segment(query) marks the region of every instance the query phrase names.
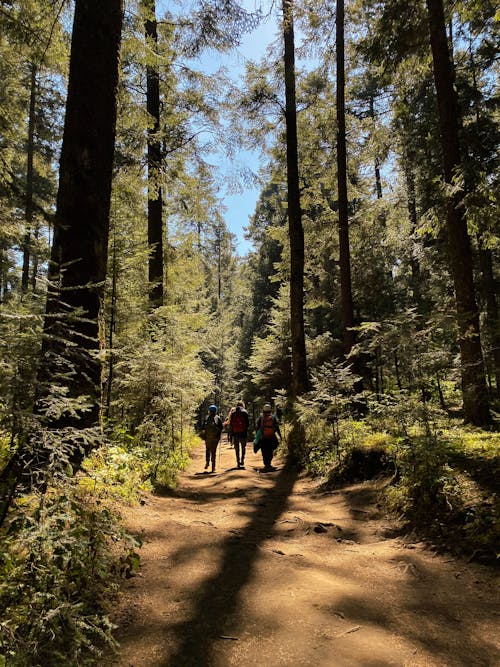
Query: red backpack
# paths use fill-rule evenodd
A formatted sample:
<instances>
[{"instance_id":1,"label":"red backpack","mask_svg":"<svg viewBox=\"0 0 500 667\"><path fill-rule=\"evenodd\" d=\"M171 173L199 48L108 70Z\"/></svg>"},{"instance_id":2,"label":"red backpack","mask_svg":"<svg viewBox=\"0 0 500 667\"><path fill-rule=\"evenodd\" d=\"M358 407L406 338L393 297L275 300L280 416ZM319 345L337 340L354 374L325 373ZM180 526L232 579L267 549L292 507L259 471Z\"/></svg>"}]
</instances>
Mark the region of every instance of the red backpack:
<instances>
[{"instance_id":1,"label":"red backpack","mask_svg":"<svg viewBox=\"0 0 500 667\"><path fill-rule=\"evenodd\" d=\"M236 410L233 414L231 420L231 428L233 433L238 434L244 433L247 429L246 428L246 423L243 414L240 410Z\"/></svg>"},{"instance_id":2,"label":"red backpack","mask_svg":"<svg viewBox=\"0 0 500 667\"><path fill-rule=\"evenodd\" d=\"M275 435L275 429L274 424L273 417L271 413L264 413L262 416L261 428L262 434L263 439L272 439Z\"/></svg>"}]
</instances>

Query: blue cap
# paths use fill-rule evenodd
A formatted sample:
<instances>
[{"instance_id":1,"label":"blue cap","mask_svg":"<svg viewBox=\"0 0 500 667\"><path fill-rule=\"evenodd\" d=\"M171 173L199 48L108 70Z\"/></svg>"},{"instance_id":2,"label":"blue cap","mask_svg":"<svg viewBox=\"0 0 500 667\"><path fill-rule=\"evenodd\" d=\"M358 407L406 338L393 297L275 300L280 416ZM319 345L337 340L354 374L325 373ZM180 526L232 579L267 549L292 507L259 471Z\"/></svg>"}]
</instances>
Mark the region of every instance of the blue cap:
<instances>
[{"instance_id":1,"label":"blue cap","mask_svg":"<svg viewBox=\"0 0 500 667\"><path fill-rule=\"evenodd\" d=\"M213 412L217 412L217 406L215 405L210 405L208 409L209 411Z\"/></svg>"}]
</instances>

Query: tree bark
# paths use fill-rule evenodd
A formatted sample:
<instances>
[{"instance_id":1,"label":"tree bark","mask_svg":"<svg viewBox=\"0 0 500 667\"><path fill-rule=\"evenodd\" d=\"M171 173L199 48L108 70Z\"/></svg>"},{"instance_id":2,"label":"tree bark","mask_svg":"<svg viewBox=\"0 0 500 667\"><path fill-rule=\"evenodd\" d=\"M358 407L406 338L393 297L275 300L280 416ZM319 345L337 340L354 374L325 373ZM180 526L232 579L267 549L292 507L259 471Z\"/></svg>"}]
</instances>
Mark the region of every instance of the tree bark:
<instances>
[{"instance_id":1,"label":"tree bark","mask_svg":"<svg viewBox=\"0 0 500 667\"><path fill-rule=\"evenodd\" d=\"M155 0L143 0L143 8L145 12L145 29L146 47L148 63L146 68L148 127L147 156L148 172L148 236L149 258L148 274L150 288L149 293L150 305L154 308L162 305L164 296L163 289L163 238L161 173L162 161L162 152L160 136L160 97L158 64L155 62L158 42Z\"/></svg>"},{"instance_id":2,"label":"tree bark","mask_svg":"<svg viewBox=\"0 0 500 667\"><path fill-rule=\"evenodd\" d=\"M75 6L66 112L61 156L54 232L49 269L49 283L39 379L38 400L47 396L51 385L58 382L67 388L70 398L88 397L88 410L49 421L53 427L70 426L80 429L95 426L99 421L101 365L98 359L99 343L99 312L103 296L104 281L106 276L112 172L114 153L119 56L123 10L121 0L77 0ZM83 457L83 451L73 451L72 462L77 468Z\"/></svg>"},{"instance_id":3,"label":"tree bark","mask_svg":"<svg viewBox=\"0 0 500 667\"><path fill-rule=\"evenodd\" d=\"M112 244L112 254L111 269L112 273L111 280L110 309L110 315L108 341L108 374L106 386L106 392L104 410L104 416L109 419L111 405L112 389L114 374L114 361L113 340L115 327L116 315L117 285L118 272L117 263L117 249L116 234L114 232Z\"/></svg>"},{"instance_id":4,"label":"tree bark","mask_svg":"<svg viewBox=\"0 0 500 667\"><path fill-rule=\"evenodd\" d=\"M461 162L458 128L458 105L453 79L453 69L447 40L442 0L426 0L428 12L435 85L438 105L445 182L455 190L447 198L447 233L451 272L454 284L461 362L461 372L464 415L465 421L480 426L490 423L490 416L480 338L479 317L474 290L471 245L468 233L463 190L454 183L454 178L460 174Z\"/></svg>"},{"instance_id":5,"label":"tree bark","mask_svg":"<svg viewBox=\"0 0 500 667\"><path fill-rule=\"evenodd\" d=\"M488 335L490 352L493 363L493 372L495 377L496 393L500 398L500 323L496 293L496 284L493 267L492 252L488 249L483 247L482 241L479 237L478 244L479 261L481 272L481 286L486 309L485 325L485 329Z\"/></svg>"},{"instance_id":6,"label":"tree bark","mask_svg":"<svg viewBox=\"0 0 500 667\"><path fill-rule=\"evenodd\" d=\"M36 101L36 65L32 63L30 69L30 98L28 124L27 159L26 184L25 220L26 228L23 244L23 258L21 288L23 293L27 292L29 284L29 274L31 247L31 239L33 219L33 210L34 170L33 166L34 160L35 109Z\"/></svg>"},{"instance_id":7,"label":"tree bark","mask_svg":"<svg viewBox=\"0 0 500 667\"><path fill-rule=\"evenodd\" d=\"M419 312L422 310L420 281L421 280L420 263L416 256L414 250L416 245L415 238L418 220L415 190L415 179L413 173L407 162L405 165L405 171L407 190L407 204L408 212L411 228L411 242L412 246L410 250L411 285L413 296L413 300Z\"/></svg>"},{"instance_id":8,"label":"tree bark","mask_svg":"<svg viewBox=\"0 0 500 667\"><path fill-rule=\"evenodd\" d=\"M354 344L354 333L352 329L354 321L352 293L350 255L348 209L347 176L346 128L345 117L345 67L344 44L344 0L338 0L336 7L336 102L337 124L337 173L339 224L339 258L343 337L343 347L345 357L349 355Z\"/></svg>"},{"instance_id":9,"label":"tree bark","mask_svg":"<svg viewBox=\"0 0 500 667\"><path fill-rule=\"evenodd\" d=\"M286 143L288 205L288 214L290 249L290 310L292 369L292 381L291 392L293 398L306 392L309 387L305 341L304 312L304 238L299 183L298 154L297 121L295 75L295 61L293 0L282 0L284 47Z\"/></svg>"},{"instance_id":10,"label":"tree bark","mask_svg":"<svg viewBox=\"0 0 500 667\"><path fill-rule=\"evenodd\" d=\"M490 358L493 363L493 372L495 379L497 397L500 397L500 324L498 312L496 280L494 274L492 252L484 246L481 233L477 233L479 265L481 272L481 290L486 309L485 328L489 345L486 354L487 359L490 354ZM476 66L473 54L473 40L471 35L469 39L470 67L472 77L473 89L475 93L474 100L475 120L478 132L480 131L480 123L481 119L479 102L480 96L477 81Z\"/></svg>"},{"instance_id":11,"label":"tree bark","mask_svg":"<svg viewBox=\"0 0 500 667\"><path fill-rule=\"evenodd\" d=\"M380 171L380 160L378 156L376 156L374 162L374 168L376 189L377 199L381 199L383 195L382 188L381 176ZM369 111L370 117L374 124L375 120L375 115L374 96L372 91L370 91L369 98ZM345 81L344 84L345 87Z\"/></svg>"}]
</instances>

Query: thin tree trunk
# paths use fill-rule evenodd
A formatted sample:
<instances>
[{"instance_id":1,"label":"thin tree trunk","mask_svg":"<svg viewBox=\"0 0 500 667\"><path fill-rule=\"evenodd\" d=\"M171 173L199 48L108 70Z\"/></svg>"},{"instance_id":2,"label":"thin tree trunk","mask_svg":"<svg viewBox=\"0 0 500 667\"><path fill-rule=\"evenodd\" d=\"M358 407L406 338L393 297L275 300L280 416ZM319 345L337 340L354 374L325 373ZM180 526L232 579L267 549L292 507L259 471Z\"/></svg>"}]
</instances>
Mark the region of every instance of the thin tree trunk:
<instances>
[{"instance_id":1,"label":"thin tree trunk","mask_svg":"<svg viewBox=\"0 0 500 667\"><path fill-rule=\"evenodd\" d=\"M307 368L304 321L304 237L299 185L298 152L296 98L295 77L295 61L293 0L282 0L284 47L285 87L286 104L285 108L288 204L288 213L290 248L290 317L292 364L292 380L291 393L293 398L303 394L309 387Z\"/></svg>"},{"instance_id":2,"label":"thin tree trunk","mask_svg":"<svg viewBox=\"0 0 500 667\"><path fill-rule=\"evenodd\" d=\"M35 249L32 255L32 263L31 284L31 288L33 293L35 293L37 288L38 267L39 263L37 250L36 250L39 238L40 231L39 228L39 223L35 222L33 233L34 237L34 244Z\"/></svg>"},{"instance_id":3,"label":"thin tree trunk","mask_svg":"<svg viewBox=\"0 0 500 667\"><path fill-rule=\"evenodd\" d=\"M380 402L380 397L381 399L380 392L379 371L379 362L378 347L375 352L375 390L377 401L378 402Z\"/></svg>"},{"instance_id":4,"label":"thin tree trunk","mask_svg":"<svg viewBox=\"0 0 500 667\"><path fill-rule=\"evenodd\" d=\"M354 324L351 277L348 212L347 174L346 134L345 115L345 70L344 41L344 0L338 0L336 6L336 80L337 84L336 99L337 125L337 172L339 223L339 257L343 336L344 355L348 357L354 344L354 333L352 329Z\"/></svg>"},{"instance_id":5,"label":"thin tree trunk","mask_svg":"<svg viewBox=\"0 0 500 667\"><path fill-rule=\"evenodd\" d=\"M397 352L395 350L394 354L394 358L395 372L397 384L399 391L402 391L402 386L400 374L399 363Z\"/></svg>"},{"instance_id":6,"label":"thin tree trunk","mask_svg":"<svg viewBox=\"0 0 500 667\"><path fill-rule=\"evenodd\" d=\"M496 393L500 397L500 321L498 311L498 306L496 296L496 283L493 268L492 252L484 247L479 237L478 242L479 261L481 273L481 285L486 308L485 328L488 334L491 356L496 385Z\"/></svg>"},{"instance_id":7,"label":"thin tree trunk","mask_svg":"<svg viewBox=\"0 0 500 667\"><path fill-rule=\"evenodd\" d=\"M115 325L116 309L117 268L116 234L113 235L112 256L112 280L110 300L110 316L108 342L109 358L109 365L106 392L105 408L104 413L107 418L110 414L110 410L114 372L114 362L113 339Z\"/></svg>"},{"instance_id":8,"label":"thin tree trunk","mask_svg":"<svg viewBox=\"0 0 500 667\"><path fill-rule=\"evenodd\" d=\"M6 263L5 258L5 249L0 240L0 301L0 305L4 303L5 293L6 288L5 273L5 267Z\"/></svg>"},{"instance_id":9,"label":"thin tree trunk","mask_svg":"<svg viewBox=\"0 0 500 667\"><path fill-rule=\"evenodd\" d=\"M464 205L464 193L462 189L455 187L453 194L448 195L447 208L447 231L451 273L453 277L459 334L459 344L461 359L462 390L465 421L480 426L489 424L490 416L480 338L479 317L474 291L471 248ZM460 173L461 161L458 131L458 103L453 83L453 70L447 41L442 0L426 0L429 14L430 41L432 51L434 74L439 113L445 182L452 187L455 177Z\"/></svg>"},{"instance_id":10,"label":"thin tree trunk","mask_svg":"<svg viewBox=\"0 0 500 667\"><path fill-rule=\"evenodd\" d=\"M440 405L442 409L446 411L447 407L445 402L441 384L440 377L439 373L436 373L436 378L438 393Z\"/></svg>"},{"instance_id":11,"label":"thin tree trunk","mask_svg":"<svg viewBox=\"0 0 500 667\"><path fill-rule=\"evenodd\" d=\"M148 64L146 68L148 127L147 156L148 172L148 235L149 261L148 274L150 288L149 292L150 306L155 307L163 305L163 237L161 173L162 169L162 152L160 135L160 97L158 65L156 61L158 42L155 0L143 0L143 7L145 11L145 26L146 48Z\"/></svg>"},{"instance_id":12,"label":"thin tree trunk","mask_svg":"<svg viewBox=\"0 0 500 667\"><path fill-rule=\"evenodd\" d=\"M414 175L410 167L406 164L405 169L407 189L407 205L411 231L411 242L412 244L410 256L411 280L411 286L413 294L413 300L419 311L421 310L421 290L420 285L421 275L419 262L414 252L415 242L414 240L418 223L415 190L415 182Z\"/></svg>"},{"instance_id":13,"label":"thin tree trunk","mask_svg":"<svg viewBox=\"0 0 500 667\"><path fill-rule=\"evenodd\" d=\"M219 225L217 228L217 243L216 247L217 259L217 285L218 303L221 299L222 287L222 278L221 274L222 270L222 231Z\"/></svg>"},{"instance_id":14,"label":"thin tree trunk","mask_svg":"<svg viewBox=\"0 0 500 667\"><path fill-rule=\"evenodd\" d=\"M376 189L377 199L381 199L383 195L382 188L381 176L380 171L380 161L377 155L374 162L374 168ZM369 101L369 111L370 117L374 123L375 120L375 116L374 99L373 92L370 92ZM383 222L385 223L385 218Z\"/></svg>"},{"instance_id":15,"label":"thin tree trunk","mask_svg":"<svg viewBox=\"0 0 500 667\"><path fill-rule=\"evenodd\" d=\"M33 219L33 208L34 170L33 166L34 160L35 111L36 99L36 87L37 83L36 78L37 73L35 64L31 62L30 71L30 97L28 127L27 156L26 188L25 219L26 229L23 244L23 259L21 288L23 293L27 292L29 284L29 274L31 247L31 239Z\"/></svg>"}]
</instances>

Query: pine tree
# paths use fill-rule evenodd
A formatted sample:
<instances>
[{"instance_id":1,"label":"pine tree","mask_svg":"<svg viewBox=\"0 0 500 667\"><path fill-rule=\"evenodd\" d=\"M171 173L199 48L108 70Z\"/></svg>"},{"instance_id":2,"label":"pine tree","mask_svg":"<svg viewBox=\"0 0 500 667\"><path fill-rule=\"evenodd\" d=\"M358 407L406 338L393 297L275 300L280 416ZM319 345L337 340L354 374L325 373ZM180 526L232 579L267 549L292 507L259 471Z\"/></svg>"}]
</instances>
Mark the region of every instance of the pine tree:
<instances>
[{"instance_id":1,"label":"pine tree","mask_svg":"<svg viewBox=\"0 0 500 667\"><path fill-rule=\"evenodd\" d=\"M60 164L60 177L55 224L49 271L49 286L39 379L39 407L51 391L50 386L58 377L72 398L87 397L89 407L75 418L71 413L57 418L54 426L77 425L79 429L95 426L99 418L101 369L97 354L99 347L99 312L102 300L103 284L106 274L111 186L114 147L119 55L123 10L120 0L109 0L105 2L76 3L73 31L65 125ZM72 458L75 466L80 465L84 452L75 448Z\"/></svg>"},{"instance_id":2,"label":"pine tree","mask_svg":"<svg viewBox=\"0 0 500 667\"><path fill-rule=\"evenodd\" d=\"M447 219L448 245L450 256L450 267L454 282L461 360L462 388L465 420L479 426L489 424L490 418L479 328L479 316L476 302L473 278L471 245L467 229L467 221L463 203L464 195L463 186L457 182L461 167L461 160L457 120L458 116L457 98L453 83L453 72L446 35L443 5L442 0L427 0L431 46L433 58L434 76L438 103L445 183L454 190L447 197Z\"/></svg>"},{"instance_id":3,"label":"pine tree","mask_svg":"<svg viewBox=\"0 0 500 667\"><path fill-rule=\"evenodd\" d=\"M295 81L295 58L293 0L282 0L284 48L286 140L287 164L288 210L290 253L290 318L292 361L292 380L291 393L293 397L299 396L307 390L309 382L307 372L304 321L304 239L300 198L299 179L296 100Z\"/></svg>"}]
</instances>

